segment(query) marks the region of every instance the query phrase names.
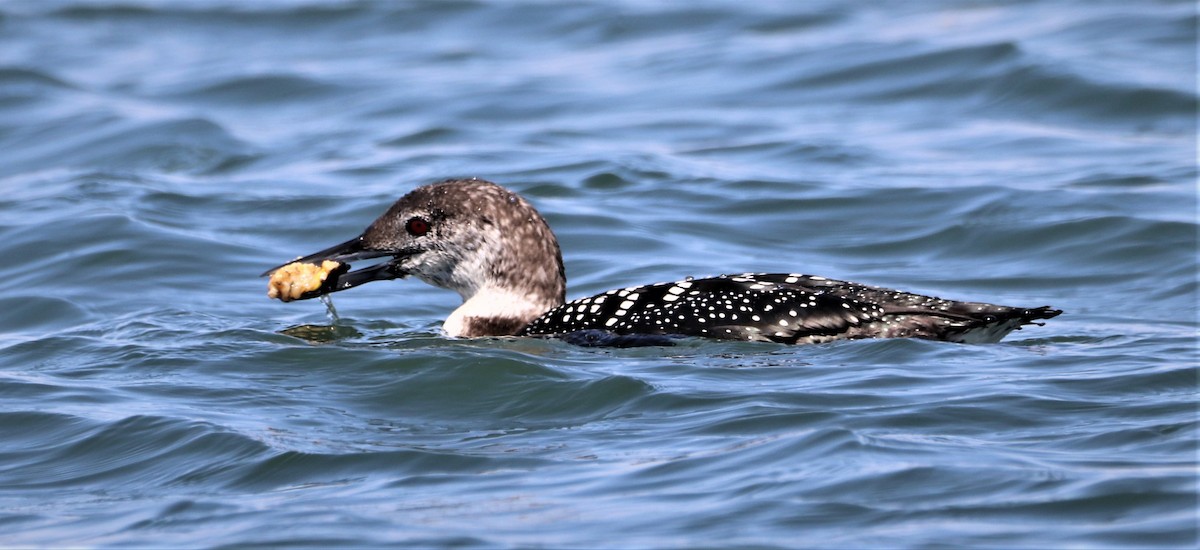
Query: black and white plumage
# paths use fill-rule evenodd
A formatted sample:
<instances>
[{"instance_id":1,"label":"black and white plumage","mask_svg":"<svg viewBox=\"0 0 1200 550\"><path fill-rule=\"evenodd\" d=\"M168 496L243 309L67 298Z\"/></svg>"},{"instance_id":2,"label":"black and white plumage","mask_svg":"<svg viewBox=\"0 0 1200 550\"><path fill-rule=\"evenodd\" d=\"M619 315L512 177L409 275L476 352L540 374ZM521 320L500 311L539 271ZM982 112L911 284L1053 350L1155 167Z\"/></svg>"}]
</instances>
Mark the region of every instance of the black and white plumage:
<instances>
[{"instance_id":1,"label":"black and white plumage","mask_svg":"<svg viewBox=\"0 0 1200 550\"><path fill-rule=\"evenodd\" d=\"M620 289L562 304L531 322L520 335L551 335L598 329L619 334L682 334L724 339L767 341L790 344L817 343L843 339L912 337L970 343L995 342L1020 325L1059 314L1047 307L1028 309L948 300L800 274L745 273Z\"/></svg>"},{"instance_id":2,"label":"black and white plumage","mask_svg":"<svg viewBox=\"0 0 1200 550\"><path fill-rule=\"evenodd\" d=\"M960 302L807 275L751 273L685 280L619 289L565 303L565 276L557 239L537 210L517 194L485 180L449 180L418 188L400 199L359 237L298 260L305 262L331 260L345 263L367 258L388 257L386 262L352 272L341 271L305 298L347 289L367 282L415 276L431 284L457 291L465 302L448 317L443 327L450 336L560 336L584 345L629 345L669 343L669 339L629 340L624 336L689 336L797 344L849 339L907 337L970 343L996 342L1013 330L1062 313L1047 306L1029 309L972 302Z\"/></svg>"}]
</instances>

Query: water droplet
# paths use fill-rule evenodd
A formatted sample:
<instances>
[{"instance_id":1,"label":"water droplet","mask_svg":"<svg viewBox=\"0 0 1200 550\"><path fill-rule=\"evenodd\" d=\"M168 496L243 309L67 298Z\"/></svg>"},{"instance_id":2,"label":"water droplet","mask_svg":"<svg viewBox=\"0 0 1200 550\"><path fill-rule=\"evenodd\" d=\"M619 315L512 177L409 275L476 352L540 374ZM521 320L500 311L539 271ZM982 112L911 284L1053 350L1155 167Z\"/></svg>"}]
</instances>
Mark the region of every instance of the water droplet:
<instances>
[{"instance_id":1,"label":"water droplet","mask_svg":"<svg viewBox=\"0 0 1200 550\"><path fill-rule=\"evenodd\" d=\"M340 320L331 298L327 293L319 297L320 301L325 305L327 309L326 313L330 320L331 324L335 324Z\"/></svg>"}]
</instances>

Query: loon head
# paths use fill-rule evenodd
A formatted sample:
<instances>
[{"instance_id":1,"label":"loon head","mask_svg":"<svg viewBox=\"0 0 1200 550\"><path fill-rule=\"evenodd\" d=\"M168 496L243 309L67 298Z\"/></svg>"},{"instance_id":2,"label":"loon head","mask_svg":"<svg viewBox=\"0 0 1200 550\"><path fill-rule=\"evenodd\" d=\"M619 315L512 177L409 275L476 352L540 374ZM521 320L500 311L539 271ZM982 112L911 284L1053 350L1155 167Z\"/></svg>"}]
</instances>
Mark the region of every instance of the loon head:
<instances>
[{"instance_id":1,"label":"loon head","mask_svg":"<svg viewBox=\"0 0 1200 550\"><path fill-rule=\"evenodd\" d=\"M465 302L448 317L443 327L450 336L513 335L530 321L565 301L565 275L558 241L542 216L524 198L494 183L476 179L454 179L420 187L401 197L358 237L297 260L312 263L330 260L345 263L368 258L391 258L380 264L342 274L319 294L343 290L369 282L414 276L430 284L458 292Z\"/></svg>"}]
</instances>

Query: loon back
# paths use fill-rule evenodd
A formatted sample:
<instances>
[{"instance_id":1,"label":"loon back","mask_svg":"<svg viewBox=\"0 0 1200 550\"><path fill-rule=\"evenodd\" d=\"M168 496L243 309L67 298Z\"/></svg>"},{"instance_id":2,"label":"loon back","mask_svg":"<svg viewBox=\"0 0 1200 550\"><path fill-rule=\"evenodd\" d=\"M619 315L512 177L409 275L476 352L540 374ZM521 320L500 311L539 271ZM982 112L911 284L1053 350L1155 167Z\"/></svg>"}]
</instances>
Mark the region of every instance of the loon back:
<instances>
[{"instance_id":1,"label":"loon back","mask_svg":"<svg viewBox=\"0 0 1200 550\"><path fill-rule=\"evenodd\" d=\"M625 288L565 303L565 277L559 244L544 218L521 196L495 184L477 179L458 179L419 187L401 198L358 237L268 271L272 276L271 295L285 300L310 298L380 280L416 277L432 285L457 291L464 303L448 317L443 327L450 336L561 336L573 334L672 335L789 343L814 343L842 339L909 337L964 342L995 342L1016 328L1062 313L1047 306L1028 309L969 302L958 302L801 274L741 274ZM295 264L326 264L314 278L295 289L289 278ZM347 263L370 258L388 258L380 263L351 272Z\"/></svg>"},{"instance_id":2,"label":"loon back","mask_svg":"<svg viewBox=\"0 0 1200 550\"><path fill-rule=\"evenodd\" d=\"M918 338L970 343L997 342L1015 328L1062 313L1047 307L1026 309L980 303L954 301L801 274L748 273L700 279L693 279L614 290L563 304L531 322L520 335L557 335L598 329L620 335L633 334L685 335L737 340L766 341L789 344L818 343L842 339L881 338Z\"/></svg>"}]
</instances>

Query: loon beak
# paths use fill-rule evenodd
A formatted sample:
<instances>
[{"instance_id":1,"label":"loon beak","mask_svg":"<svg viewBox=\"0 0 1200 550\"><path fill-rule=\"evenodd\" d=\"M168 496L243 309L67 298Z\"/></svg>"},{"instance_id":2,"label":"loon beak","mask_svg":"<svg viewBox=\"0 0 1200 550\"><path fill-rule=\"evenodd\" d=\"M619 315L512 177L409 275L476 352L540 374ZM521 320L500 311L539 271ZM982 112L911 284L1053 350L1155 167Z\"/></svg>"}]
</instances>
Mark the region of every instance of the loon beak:
<instances>
[{"instance_id":1,"label":"loon beak","mask_svg":"<svg viewBox=\"0 0 1200 550\"><path fill-rule=\"evenodd\" d=\"M364 237L360 236L350 240L272 268L260 275L267 276L284 267L293 263L306 263L319 264L324 261L332 261L344 264L331 272L319 289L304 294L297 299L308 299L358 286L372 281L389 280L407 277L408 273L399 266L401 261L420 252L415 249L395 250L378 250L366 249L363 244ZM374 265L353 271L349 271L351 261L388 257L392 259Z\"/></svg>"}]
</instances>

